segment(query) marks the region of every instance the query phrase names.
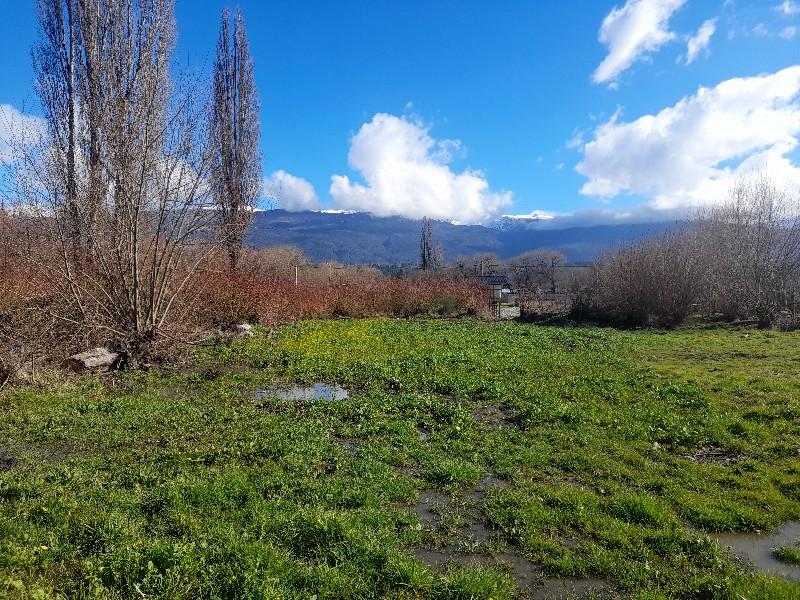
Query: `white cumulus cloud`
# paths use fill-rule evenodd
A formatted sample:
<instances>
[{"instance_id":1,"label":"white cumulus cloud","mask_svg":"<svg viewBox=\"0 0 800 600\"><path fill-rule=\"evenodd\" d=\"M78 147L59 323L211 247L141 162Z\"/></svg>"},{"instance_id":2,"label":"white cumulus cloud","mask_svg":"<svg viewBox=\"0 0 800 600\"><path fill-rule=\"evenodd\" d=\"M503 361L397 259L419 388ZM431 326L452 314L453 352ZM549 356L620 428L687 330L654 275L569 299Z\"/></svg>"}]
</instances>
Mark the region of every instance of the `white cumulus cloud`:
<instances>
[{"instance_id":1,"label":"white cumulus cloud","mask_svg":"<svg viewBox=\"0 0 800 600\"><path fill-rule=\"evenodd\" d=\"M662 46L676 37L669 29L669 21L672 15L684 5L687 0L628 0L623 7L616 7L605 17L600 30L599 41L608 47L608 54L593 74L592 78L597 83L614 83L619 75L638 60L657 50Z\"/></svg>"},{"instance_id":2,"label":"white cumulus cloud","mask_svg":"<svg viewBox=\"0 0 800 600\"><path fill-rule=\"evenodd\" d=\"M769 30L763 23L759 23L753 28L752 33L757 37L765 37L769 35Z\"/></svg>"},{"instance_id":3,"label":"white cumulus cloud","mask_svg":"<svg viewBox=\"0 0 800 600\"><path fill-rule=\"evenodd\" d=\"M44 119L23 113L11 104L0 104L0 163L13 160L15 152L22 149L30 144L38 143L46 130L46 125Z\"/></svg>"},{"instance_id":4,"label":"white cumulus cloud","mask_svg":"<svg viewBox=\"0 0 800 600\"><path fill-rule=\"evenodd\" d=\"M666 209L714 201L725 197L735 180L758 172L768 175L796 192L800 192L800 168L792 162L791 155L800 143L800 64L771 74L726 80L713 88L700 88L696 93L653 115L646 115L629 122L621 121L619 113L595 130L593 139L583 147L583 159L575 169L588 179L580 189L583 195L610 198L623 194L640 194L647 197L651 206Z\"/></svg>"},{"instance_id":5,"label":"white cumulus cloud","mask_svg":"<svg viewBox=\"0 0 800 600\"><path fill-rule=\"evenodd\" d=\"M432 138L427 127L409 118L379 113L361 127L352 140L348 158L350 166L361 174L366 184L354 183L346 175L332 175L330 193L336 208L348 210L366 211L378 216L398 215L413 218L427 217L461 223L476 223L488 220L498 215L512 200L512 192L491 190L483 172L468 169L460 173L454 172L449 165L453 154L461 151L461 143L454 140L436 140Z\"/></svg>"},{"instance_id":6,"label":"white cumulus cloud","mask_svg":"<svg viewBox=\"0 0 800 600\"><path fill-rule=\"evenodd\" d=\"M264 180L264 187L265 195L276 203L276 208L292 211L315 210L319 209L319 201L315 190L312 184L306 180L290 174L283 170L277 170Z\"/></svg>"},{"instance_id":7,"label":"white cumulus cloud","mask_svg":"<svg viewBox=\"0 0 800 600\"><path fill-rule=\"evenodd\" d=\"M712 37L716 30L716 19L709 19L703 23L695 35L690 37L687 42L687 51L685 61L687 65L691 64L703 51L708 49Z\"/></svg>"},{"instance_id":8,"label":"white cumulus cloud","mask_svg":"<svg viewBox=\"0 0 800 600\"><path fill-rule=\"evenodd\" d=\"M797 33L797 28L794 26L787 26L779 33L779 37L780 37L786 40L791 40L795 38Z\"/></svg>"},{"instance_id":9,"label":"white cumulus cloud","mask_svg":"<svg viewBox=\"0 0 800 600\"><path fill-rule=\"evenodd\" d=\"M784 0L777 8L780 12L786 16L792 16L800 14L800 4L799 4L793 0Z\"/></svg>"}]
</instances>

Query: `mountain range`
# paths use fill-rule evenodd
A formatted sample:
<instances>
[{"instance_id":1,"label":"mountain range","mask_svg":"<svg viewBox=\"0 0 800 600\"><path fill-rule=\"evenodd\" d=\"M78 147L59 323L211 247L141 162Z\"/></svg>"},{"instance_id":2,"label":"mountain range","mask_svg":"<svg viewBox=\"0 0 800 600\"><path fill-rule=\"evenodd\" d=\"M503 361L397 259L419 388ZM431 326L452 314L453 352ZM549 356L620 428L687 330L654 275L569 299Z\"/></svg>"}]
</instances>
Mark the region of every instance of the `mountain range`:
<instances>
[{"instance_id":1,"label":"mountain range","mask_svg":"<svg viewBox=\"0 0 800 600\"><path fill-rule=\"evenodd\" d=\"M247 244L257 248L275 245L292 245L298 247L315 262L334 261L350 264L372 264L391 265L417 263L419 252L421 222L403 217L377 217L367 213L269 210L256 212L254 221L248 233ZM433 241L442 246L446 262L461 255L489 252L505 259L533 249L549 249L561 252L571 264L588 262L619 245L665 232L683 226L680 222L610 224L558 229L549 224L545 228L540 219L503 218L489 225L459 225L441 221L433 221Z\"/></svg>"}]
</instances>

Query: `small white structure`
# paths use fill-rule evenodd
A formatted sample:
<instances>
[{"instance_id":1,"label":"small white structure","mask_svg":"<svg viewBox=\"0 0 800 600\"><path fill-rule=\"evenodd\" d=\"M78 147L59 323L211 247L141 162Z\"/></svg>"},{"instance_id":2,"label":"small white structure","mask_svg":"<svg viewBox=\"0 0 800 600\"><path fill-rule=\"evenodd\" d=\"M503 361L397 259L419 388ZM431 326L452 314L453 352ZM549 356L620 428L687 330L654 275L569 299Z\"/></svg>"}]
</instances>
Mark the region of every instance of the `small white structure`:
<instances>
[{"instance_id":1,"label":"small white structure","mask_svg":"<svg viewBox=\"0 0 800 600\"><path fill-rule=\"evenodd\" d=\"M500 306L502 302L502 290L508 286L507 278L503 275L486 275L475 278L479 283L487 288L489 292L489 299L491 314L496 318L500 318Z\"/></svg>"}]
</instances>

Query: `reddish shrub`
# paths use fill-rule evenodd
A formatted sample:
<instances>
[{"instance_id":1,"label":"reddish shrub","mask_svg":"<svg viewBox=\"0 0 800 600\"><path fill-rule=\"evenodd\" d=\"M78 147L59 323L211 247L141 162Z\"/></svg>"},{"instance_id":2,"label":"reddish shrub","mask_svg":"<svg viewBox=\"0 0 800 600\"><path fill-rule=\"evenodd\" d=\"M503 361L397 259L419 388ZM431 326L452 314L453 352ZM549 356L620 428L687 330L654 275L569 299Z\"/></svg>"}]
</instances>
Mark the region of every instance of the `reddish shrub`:
<instances>
[{"instance_id":1,"label":"reddish shrub","mask_svg":"<svg viewBox=\"0 0 800 600\"><path fill-rule=\"evenodd\" d=\"M439 315L480 314L487 304L485 291L472 283L433 277L395 278L382 275L373 270L365 273L355 269L342 268L335 277L327 281L320 277L309 278L312 282L300 281L296 285L292 279L264 276L250 272L231 273L215 271L203 274L203 284L194 304L193 317L196 321L216 325L247 321L271 325L312 318L392 316Z\"/></svg>"}]
</instances>

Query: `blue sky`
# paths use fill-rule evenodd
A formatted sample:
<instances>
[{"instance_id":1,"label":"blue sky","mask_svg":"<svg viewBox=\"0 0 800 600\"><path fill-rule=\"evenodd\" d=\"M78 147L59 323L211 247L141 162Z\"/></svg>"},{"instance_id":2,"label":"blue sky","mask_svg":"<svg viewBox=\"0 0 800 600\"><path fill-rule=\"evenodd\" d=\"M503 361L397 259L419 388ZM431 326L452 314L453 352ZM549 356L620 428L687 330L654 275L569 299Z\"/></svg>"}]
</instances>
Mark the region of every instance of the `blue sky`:
<instances>
[{"instance_id":1,"label":"blue sky","mask_svg":"<svg viewBox=\"0 0 800 600\"><path fill-rule=\"evenodd\" d=\"M735 178L753 171L768 172L788 187L800 189L798 141L800 130L800 4L791 0L603 0L403 1L242 0L261 97L265 187L284 208L336 208L420 217L424 215L460 222L482 222L503 213L522 214L537 210L585 221L668 218L689 205L717 199ZM0 54L3 58L0 104L24 114L37 114L29 55L36 33L33 2L7 2L0 28ZM224 1L176 0L179 41L175 59L209 71Z\"/></svg>"}]
</instances>

